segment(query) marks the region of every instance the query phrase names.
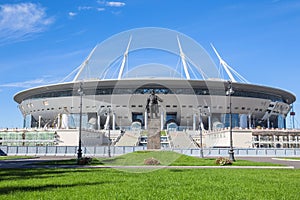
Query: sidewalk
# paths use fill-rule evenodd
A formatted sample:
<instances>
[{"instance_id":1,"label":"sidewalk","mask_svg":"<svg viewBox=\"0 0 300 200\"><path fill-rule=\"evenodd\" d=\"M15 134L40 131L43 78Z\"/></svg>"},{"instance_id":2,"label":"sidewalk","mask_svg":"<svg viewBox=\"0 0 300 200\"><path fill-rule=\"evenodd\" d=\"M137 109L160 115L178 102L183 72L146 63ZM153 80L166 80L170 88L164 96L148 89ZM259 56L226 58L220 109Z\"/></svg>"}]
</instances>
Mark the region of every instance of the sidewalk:
<instances>
[{"instance_id":1,"label":"sidewalk","mask_svg":"<svg viewBox=\"0 0 300 200\"><path fill-rule=\"evenodd\" d=\"M4 169L5 168L15 169L38 168L117 168L122 169L120 168L127 169L158 169L162 168L171 169L185 169L216 168L220 168L243 169L300 169L300 161L278 160L273 158L263 157L238 157L237 159L254 161L257 162L268 162L285 165L286 166L227 166L121 166L99 165L38 165L38 163L49 161L68 159L75 158L73 157L35 157L37 158L28 159L6 160L0 161L0 168Z\"/></svg>"},{"instance_id":2,"label":"sidewalk","mask_svg":"<svg viewBox=\"0 0 300 200\"><path fill-rule=\"evenodd\" d=\"M237 157L237 159L253 161L258 162L267 162L271 163L284 165L288 166L292 166L296 169L300 169L300 160L287 160L281 159L274 157Z\"/></svg>"}]
</instances>

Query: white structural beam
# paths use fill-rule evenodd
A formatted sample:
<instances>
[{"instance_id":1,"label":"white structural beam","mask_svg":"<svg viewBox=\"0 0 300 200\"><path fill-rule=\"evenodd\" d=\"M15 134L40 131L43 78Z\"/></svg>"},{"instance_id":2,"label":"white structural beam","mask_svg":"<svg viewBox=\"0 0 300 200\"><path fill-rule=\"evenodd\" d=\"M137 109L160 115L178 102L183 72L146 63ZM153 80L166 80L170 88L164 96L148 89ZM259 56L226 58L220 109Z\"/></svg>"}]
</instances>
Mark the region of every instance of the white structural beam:
<instances>
[{"instance_id":1,"label":"white structural beam","mask_svg":"<svg viewBox=\"0 0 300 200\"><path fill-rule=\"evenodd\" d=\"M196 129L196 114L194 112L193 117L193 131L197 130Z\"/></svg>"},{"instance_id":2,"label":"white structural beam","mask_svg":"<svg viewBox=\"0 0 300 200\"><path fill-rule=\"evenodd\" d=\"M101 128L101 118L99 114L97 117L97 125L99 131Z\"/></svg>"},{"instance_id":3,"label":"white structural beam","mask_svg":"<svg viewBox=\"0 0 300 200\"><path fill-rule=\"evenodd\" d=\"M38 121L38 128L40 129L41 128L41 124L42 116L39 116Z\"/></svg>"},{"instance_id":4,"label":"white structural beam","mask_svg":"<svg viewBox=\"0 0 300 200\"><path fill-rule=\"evenodd\" d=\"M246 83L249 83L246 79L231 67L228 65L227 66L241 81L242 81Z\"/></svg>"},{"instance_id":5,"label":"white structural beam","mask_svg":"<svg viewBox=\"0 0 300 200\"><path fill-rule=\"evenodd\" d=\"M110 115L111 114L107 113L106 120L104 127L105 130L108 130L109 128L110 119Z\"/></svg>"},{"instance_id":6,"label":"white structural beam","mask_svg":"<svg viewBox=\"0 0 300 200\"><path fill-rule=\"evenodd\" d=\"M61 127L61 114L59 113L57 117L58 121L57 119L57 129L60 129Z\"/></svg>"},{"instance_id":7,"label":"white structural beam","mask_svg":"<svg viewBox=\"0 0 300 200\"><path fill-rule=\"evenodd\" d=\"M229 69L230 68L227 63L223 60L213 45L211 43L211 46L213 49L218 58L221 65L222 65L226 72L232 82L237 82L233 76Z\"/></svg>"},{"instance_id":8,"label":"white structural beam","mask_svg":"<svg viewBox=\"0 0 300 200\"><path fill-rule=\"evenodd\" d=\"M97 45L96 45L88 56L85 60L79 67L80 68L73 81L77 81L84 68L86 67L90 59L97 47Z\"/></svg>"},{"instance_id":9,"label":"white structural beam","mask_svg":"<svg viewBox=\"0 0 300 200\"><path fill-rule=\"evenodd\" d=\"M118 76L118 80L120 80L122 77L124 69L128 55L128 53L130 46L132 38L132 37L131 35L125 52L123 58L120 69Z\"/></svg>"},{"instance_id":10,"label":"white structural beam","mask_svg":"<svg viewBox=\"0 0 300 200\"><path fill-rule=\"evenodd\" d=\"M112 130L116 130L116 115L114 111L112 117L113 117L112 126Z\"/></svg>"},{"instance_id":11,"label":"white structural beam","mask_svg":"<svg viewBox=\"0 0 300 200\"><path fill-rule=\"evenodd\" d=\"M148 123L148 115L147 110L145 110L144 117L144 129L147 130L148 129L148 125L147 127Z\"/></svg>"},{"instance_id":12,"label":"white structural beam","mask_svg":"<svg viewBox=\"0 0 300 200\"><path fill-rule=\"evenodd\" d=\"M190 75L188 71L187 62L186 64L185 54L183 52L180 41L178 36L177 35L177 40L180 52L180 55L184 69L185 75L188 80L190 80Z\"/></svg>"},{"instance_id":13,"label":"white structural beam","mask_svg":"<svg viewBox=\"0 0 300 200\"><path fill-rule=\"evenodd\" d=\"M161 111L161 130L163 130L164 126L164 113L165 112Z\"/></svg>"}]
</instances>

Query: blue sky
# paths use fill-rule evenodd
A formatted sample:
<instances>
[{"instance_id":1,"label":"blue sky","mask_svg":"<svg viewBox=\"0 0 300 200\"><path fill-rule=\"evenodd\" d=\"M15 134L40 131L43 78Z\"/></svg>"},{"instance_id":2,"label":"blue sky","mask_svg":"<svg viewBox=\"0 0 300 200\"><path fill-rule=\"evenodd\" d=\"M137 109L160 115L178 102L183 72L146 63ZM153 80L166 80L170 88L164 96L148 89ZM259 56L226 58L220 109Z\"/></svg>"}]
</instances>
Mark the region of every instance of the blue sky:
<instances>
[{"instance_id":1,"label":"blue sky","mask_svg":"<svg viewBox=\"0 0 300 200\"><path fill-rule=\"evenodd\" d=\"M94 46L109 37L120 32L134 28L149 27L162 27L178 31L191 37L203 46L218 64L218 60L211 49L210 43L214 44L224 60L246 78L249 82L264 85L281 88L293 92L296 96L300 95L299 77L300 71L300 0L247 0L243 1L233 0L192 0L188 1L160 0L138 0L116 1L92 0L38 0L0 0L0 128L22 126L22 117L13 98L14 94L27 88L56 82L61 80L82 63ZM300 122L298 114L300 110L300 105L297 101L294 105L296 112L296 119Z\"/></svg>"}]
</instances>

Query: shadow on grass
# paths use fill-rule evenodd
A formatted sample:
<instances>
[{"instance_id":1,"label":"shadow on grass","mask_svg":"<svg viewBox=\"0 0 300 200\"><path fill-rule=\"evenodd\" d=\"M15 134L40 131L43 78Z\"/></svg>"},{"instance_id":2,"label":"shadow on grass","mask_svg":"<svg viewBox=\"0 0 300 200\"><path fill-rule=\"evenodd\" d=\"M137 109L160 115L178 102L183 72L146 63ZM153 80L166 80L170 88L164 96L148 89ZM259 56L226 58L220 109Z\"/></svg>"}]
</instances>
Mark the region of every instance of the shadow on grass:
<instances>
[{"instance_id":1,"label":"shadow on grass","mask_svg":"<svg viewBox=\"0 0 300 200\"><path fill-rule=\"evenodd\" d=\"M39 179L43 179L56 176L57 175L62 176L68 173L75 173L90 172L94 172L93 170L89 169L71 170L73 169L61 169L57 170L53 169L3 169L0 173L0 181L11 180L21 180L37 178Z\"/></svg>"},{"instance_id":2,"label":"shadow on grass","mask_svg":"<svg viewBox=\"0 0 300 200\"><path fill-rule=\"evenodd\" d=\"M9 194L13 192L22 192L43 191L55 189L60 188L65 188L81 186L79 187L85 186L89 186L107 184L116 184L116 182L110 181L98 181L100 182L84 183L65 184L61 185L62 184L49 184L37 186L22 186L6 187L2 187L0 191L0 195L4 195Z\"/></svg>"}]
</instances>

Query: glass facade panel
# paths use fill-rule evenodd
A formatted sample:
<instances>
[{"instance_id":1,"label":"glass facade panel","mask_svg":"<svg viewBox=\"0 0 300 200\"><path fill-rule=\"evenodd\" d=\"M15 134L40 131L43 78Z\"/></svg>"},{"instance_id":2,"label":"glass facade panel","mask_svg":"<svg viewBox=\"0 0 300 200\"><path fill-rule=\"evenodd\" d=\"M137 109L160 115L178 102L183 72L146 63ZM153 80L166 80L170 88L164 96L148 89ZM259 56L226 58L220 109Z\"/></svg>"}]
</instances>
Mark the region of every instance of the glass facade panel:
<instances>
[{"instance_id":1,"label":"glass facade panel","mask_svg":"<svg viewBox=\"0 0 300 200\"><path fill-rule=\"evenodd\" d=\"M69 122L68 120L69 128L79 128L80 114L70 114L68 118ZM86 114L82 114L82 128L86 128L87 130L88 126L88 115Z\"/></svg>"},{"instance_id":2,"label":"glass facade panel","mask_svg":"<svg viewBox=\"0 0 300 200\"><path fill-rule=\"evenodd\" d=\"M230 127L230 114L222 114L221 117L221 121L224 125L226 127ZM239 127L239 114L232 114L232 127Z\"/></svg>"},{"instance_id":3,"label":"glass facade panel","mask_svg":"<svg viewBox=\"0 0 300 200\"><path fill-rule=\"evenodd\" d=\"M285 128L285 119L283 115L278 115L278 128Z\"/></svg>"}]
</instances>

